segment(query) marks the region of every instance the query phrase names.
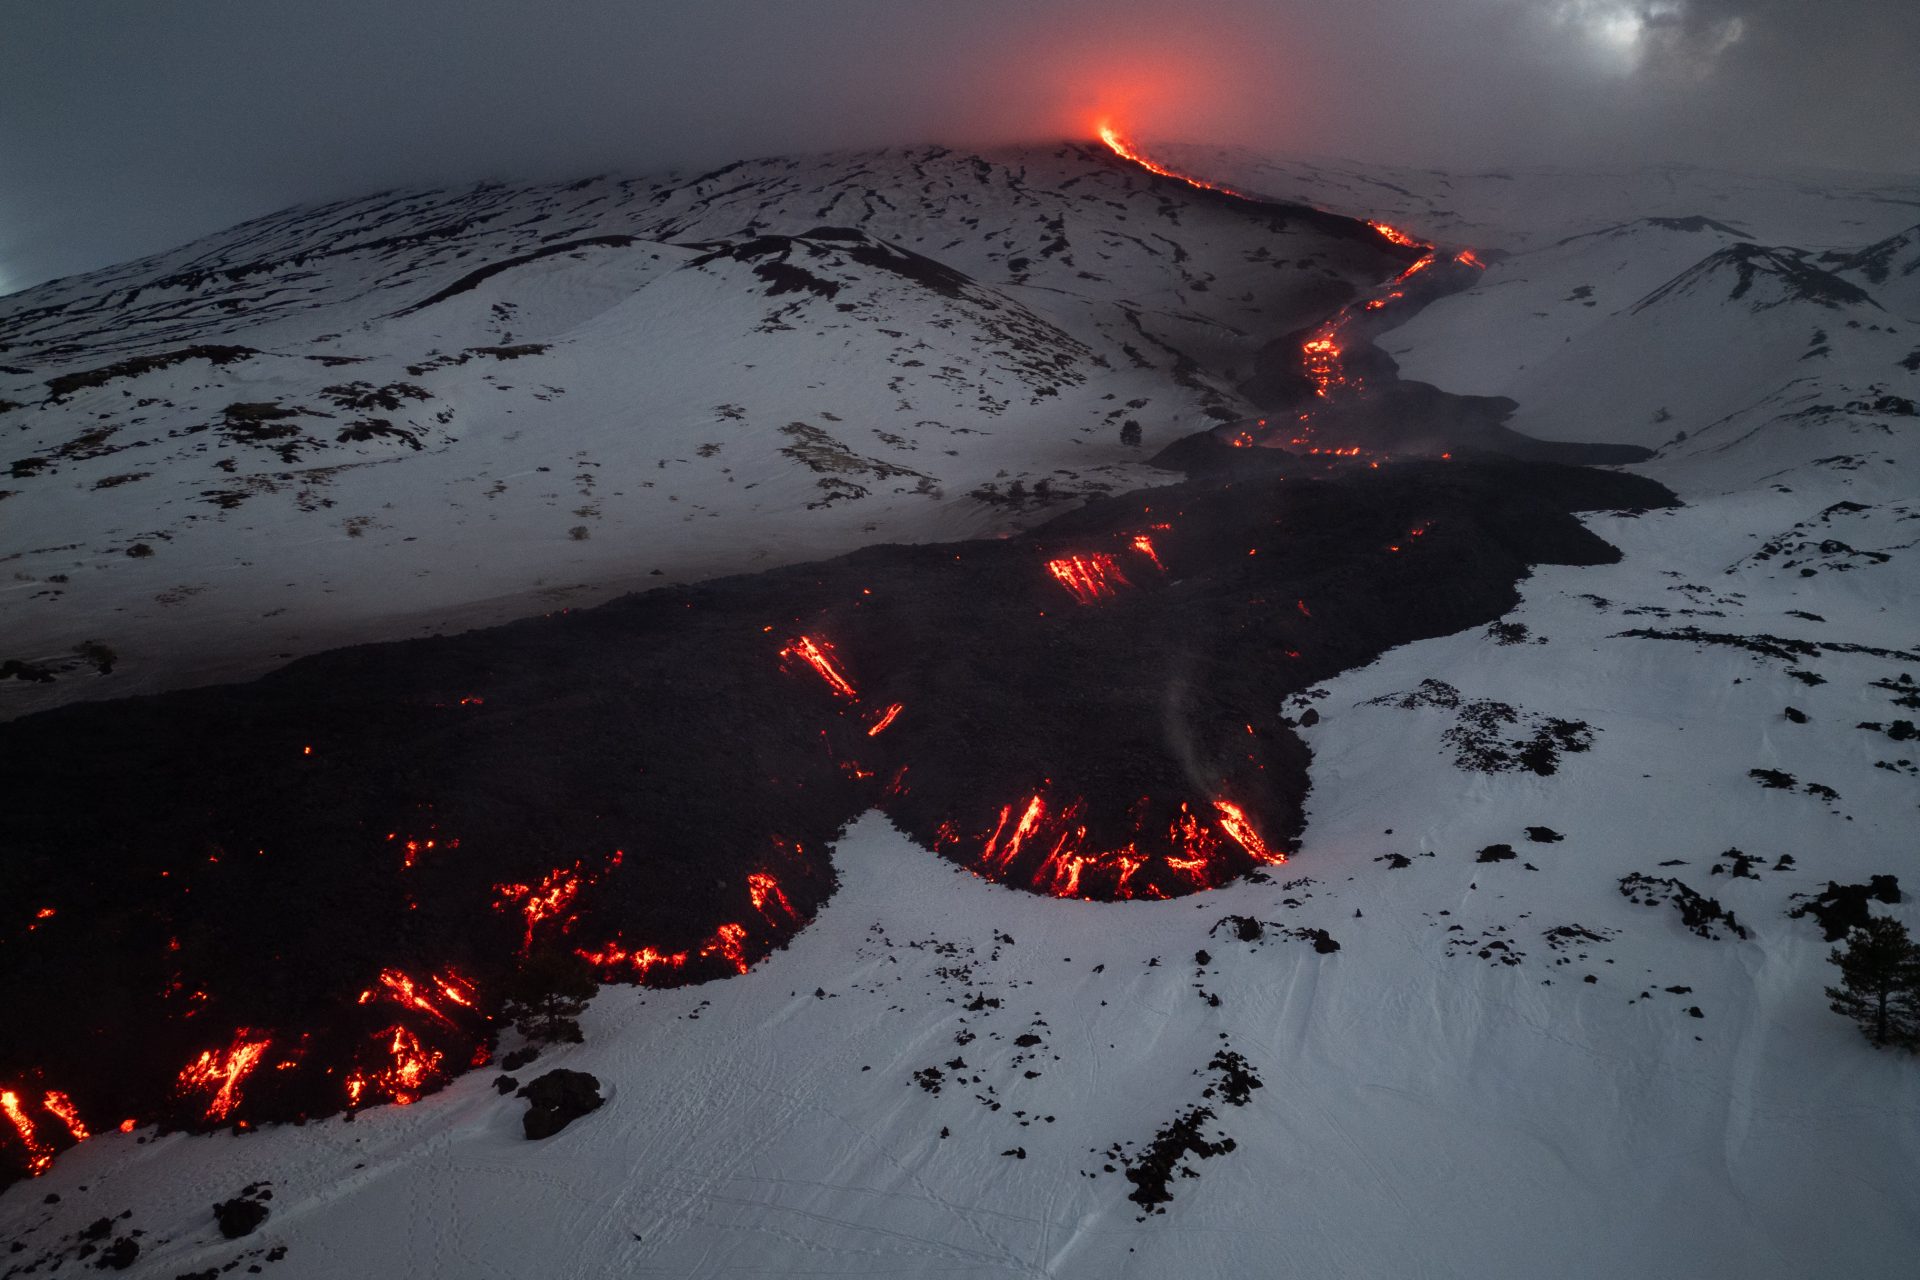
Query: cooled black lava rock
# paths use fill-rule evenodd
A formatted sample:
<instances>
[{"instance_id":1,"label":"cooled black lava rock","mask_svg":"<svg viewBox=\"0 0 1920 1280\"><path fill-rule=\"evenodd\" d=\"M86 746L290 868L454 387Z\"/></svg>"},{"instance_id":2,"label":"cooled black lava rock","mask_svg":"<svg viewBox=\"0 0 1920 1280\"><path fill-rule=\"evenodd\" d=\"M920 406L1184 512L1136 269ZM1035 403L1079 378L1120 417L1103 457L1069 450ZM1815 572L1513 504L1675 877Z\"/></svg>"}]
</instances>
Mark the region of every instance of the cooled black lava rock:
<instances>
[{"instance_id":1,"label":"cooled black lava rock","mask_svg":"<svg viewBox=\"0 0 1920 1280\"><path fill-rule=\"evenodd\" d=\"M1097 501L1019 537L944 545L874 547L834 560L662 590L482 631L316 654L252 683L63 708L0 726L9 787L0 815L0 902L59 903L58 917L29 935L18 912L0 921L10 980L0 987L0 1079L45 1075L82 1110L194 1129L315 1117L436 1087L492 1049L487 1020L529 937L559 938L557 918L532 927L520 907L543 884L579 879L567 909L565 944L601 955L600 977L664 983L727 977L791 938L835 887L826 850L847 821L875 806L937 853L974 868L1003 813L1009 834L1036 796L1059 831L1084 826L1086 848L1142 852L1077 874L1046 862L1058 839L1029 840L986 871L1017 887L1100 898L1194 893L1261 865L1220 823L1226 798L1272 852L1288 849L1301 829L1309 753L1282 720L1296 694L1401 644L1487 625L1517 605L1516 583L1537 563L1602 564L1618 558L1573 512L1671 504L1666 491L1640 477L1564 467L1460 460L1293 474L1238 472ZM257 1054L230 1115L176 1083L189 1064L226 1065L236 1053ZM1046 568L1051 559L1106 556L1119 571L1112 594L1080 604ZM390 970L440 1000L435 975L462 974L478 995L473 1010L442 999L444 1023L391 996ZM801 635L827 642L856 696L838 691L792 654ZM1216 846L1202 871L1177 867L1168 832L1186 825ZM204 992L189 1020L166 992ZM22 1170L11 1148L0 1154L0 1181Z\"/></svg>"},{"instance_id":2,"label":"cooled black lava rock","mask_svg":"<svg viewBox=\"0 0 1920 1280\"><path fill-rule=\"evenodd\" d=\"M259 1228L269 1216L269 1207L256 1199L243 1196L213 1205L213 1212L222 1235L228 1239L238 1239L250 1234Z\"/></svg>"},{"instance_id":3,"label":"cooled black lava rock","mask_svg":"<svg viewBox=\"0 0 1920 1280\"><path fill-rule=\"evenodd\" d=\"M139 1243L130 1237L123 1236L117 1238L100 1252L95 1264L97 1269L126 1270L137 1260L140 1250Z\"/></svg>"},{"instance_id":4,"label":"cooled black lava rock","mask_svg":"<svg viewBox=\"0 0 1920 1280\"><path fill-rule=\"evenodd\" d=\"M530 1105L522 1120L525 1134L529 1140L543 1139L558 1133L573 1121L600 1108L605 1103L599 1092L599 1081L592 1074L557 1067L519 1089L519 1095L528 1098Z\"/></svg>"}]
</instances>

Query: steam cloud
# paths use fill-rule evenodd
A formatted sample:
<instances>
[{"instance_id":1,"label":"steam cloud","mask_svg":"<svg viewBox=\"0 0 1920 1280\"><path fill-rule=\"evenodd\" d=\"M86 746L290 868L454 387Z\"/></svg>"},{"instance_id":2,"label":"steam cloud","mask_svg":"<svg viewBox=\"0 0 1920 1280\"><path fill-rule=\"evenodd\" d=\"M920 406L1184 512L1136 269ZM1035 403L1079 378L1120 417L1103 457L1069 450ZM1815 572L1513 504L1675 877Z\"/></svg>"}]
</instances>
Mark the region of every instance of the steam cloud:
<instances>
[{"instance_id":1,"label":"steam cloud","mask_svg":"<svg viewBox=\"0 0 1920 1280\"><path fill-rule=\"evenodd\" d=\"M747 0L670 5L629 0L419 0L399 6L368 0L264 7L236 0L84 0L11 6L0 57L0 292L158 249L288 203L484 177L556 177L717 163L752 155L928 141L968 144L1084 135L1097 112L1120 112L1142 135L1243 143L1276 153L1338 155L1439 166L1680 160L1726 166L1804 164L1920 171L1920 102L1911 71L1920 55L1920 7L1907 0L1501 0L1049 0L822 0L804 5Z\"/></svg>"}]
</instances>

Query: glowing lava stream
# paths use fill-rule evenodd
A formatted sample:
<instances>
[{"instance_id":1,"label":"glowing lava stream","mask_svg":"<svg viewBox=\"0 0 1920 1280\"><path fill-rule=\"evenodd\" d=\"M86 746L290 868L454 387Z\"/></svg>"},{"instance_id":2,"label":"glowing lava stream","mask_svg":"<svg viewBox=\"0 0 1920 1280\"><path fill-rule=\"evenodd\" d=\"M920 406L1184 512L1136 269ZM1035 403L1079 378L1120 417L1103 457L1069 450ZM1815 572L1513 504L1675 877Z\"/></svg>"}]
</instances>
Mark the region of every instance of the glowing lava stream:
<instances>
[{"instance_id":1,"label":"glowing lava stream","mask_svg":"<svg viewBox=\"0 0 1920 1280\"><path fill-rule=\"evenodd\" d=\"M1360 381L1347 377L1342 360L1345 348L1341 334L1356 317L1382 311L1407 296L1401 285L1435 265L1443 252L1436 246L1387 223L1367 218L1365 224L1383 239L1396 246L1421 250L1423 254L1373 297L1351 303L1313 331L1301 346L1301 367L1317 399L1330 399L1336 389L1360 390ZM1247 193L1184 173L1153 161L1109 121L1102 121L1096 129L1102 142L1119 157L1157 175L1178 180L1196 188L1248 200L1257 199ZM1284 438L1284 443L1312 446L1312 412L1303 410L1298 416L1297 434ZM1454 252L1451 261L1476 270L1484 270L1486 266L1471 249ZM1309 448L1309 452L1355 457L1359 448ZM1229 442L1240 447L1264 443L1244 431ZM1265 443L1280 443L1283 438L1274 433Z\"/></svg>"},{"instance_id":2,"label":"glowing lava stream","mask_svg":"<svg viewBox=\"0 0 1920 1280\"><path fill-rule=\"evenodd\" d=\"M38 1136L36 1127L26 1114L18 1094L12 1090L0 1091L0 1113L5 1115L28 1152L27 1170L30 1177L38 1177L51 1167L55 1154L53 1148Z\"/></svg>"},{"instance_id":3,"label":"glowing lava stream","mask_svg":"<svg viewBox=\"0 0 1920 1280\"><path fill-rule=\"evenodd\" d=\"M1164 167L1148 158L1109 122L1104 121L1097 127L1100 138L1116 155L1157 175L1181 181L1198 189L1213 191L1243 199L1251 199L1245 193Z\"/></svg>"}]
</instances>

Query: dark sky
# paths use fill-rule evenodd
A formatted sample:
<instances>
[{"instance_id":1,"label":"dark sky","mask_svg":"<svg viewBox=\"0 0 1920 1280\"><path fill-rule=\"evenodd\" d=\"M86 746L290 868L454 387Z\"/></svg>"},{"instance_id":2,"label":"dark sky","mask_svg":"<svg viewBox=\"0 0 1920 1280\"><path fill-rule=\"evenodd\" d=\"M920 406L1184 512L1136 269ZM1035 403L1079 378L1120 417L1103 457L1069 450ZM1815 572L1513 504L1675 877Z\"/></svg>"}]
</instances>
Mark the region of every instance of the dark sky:
<instances>
[{"instance_id":1,"label":"dark sky","mask_svg":"<svg viewBox=\"0 0 1920 1280\"><path fill-rule=\"evenodd\" d=\"M1138 136L1247 144L1275 154L1332 155L1439 166L1680 160L1736 168L1818 167L1920 172L1920 0L872 0L0 0L0 292L169 247L247 217L299 201L484 177L573 177L877 143L1015 141L1086 135L1097 114L1111 110Z\"/></svg>"}]
</instances>

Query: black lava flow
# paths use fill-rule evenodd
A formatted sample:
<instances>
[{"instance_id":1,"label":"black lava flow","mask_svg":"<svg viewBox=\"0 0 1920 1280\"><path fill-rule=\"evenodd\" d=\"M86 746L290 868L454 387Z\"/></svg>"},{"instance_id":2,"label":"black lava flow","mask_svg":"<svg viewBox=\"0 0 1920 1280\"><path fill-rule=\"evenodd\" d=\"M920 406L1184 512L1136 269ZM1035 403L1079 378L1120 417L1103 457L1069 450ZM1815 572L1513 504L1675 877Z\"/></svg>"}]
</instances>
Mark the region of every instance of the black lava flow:
<instances>
[{"instance_id":1,"label":"black lava flow","mask_svg":"<svg viewBox=\"0 0 1920 1280\"><path fill-rule=\"evenodd\" d=\"M1186 811L1213 828L1215 798L1230 797L1270 848L1290 849L1301 829L1310 755L1285 716L1288 696L1404 643L1485 624L1510 610L1531 564L1607 564L1618 556L1571 513L1673 504L1665 489L1632 475L1487 457L1330 468L1272 450L1230 450L1202 439L1189 447L1187 482L1103 500L1007 540L870 548L829 561L662 590L456 636L350 648L308 657L251 683L59 709L0 726L9 789L0 813L0 1090L14 1090L44 1155L73 1142L48 1093L98 1133L126 1119L186 1130L301 1120L425 1092L489 1056L499 992L532 939L599 955L601 977L671 984L734 974L792 936L835 889L828 847L848 821L876 806L924 847L1019 887L1040 888L1037 847L997 871L981 857L992 833L1035 795L1085 829L1085 848L1140 847L1130 880L1089 875L1081 896L1170 896L1221 882L1258 865L1240 844L1224 840L1199 881L1154 840ZM1122 572L1110 595L1080 604L1047 569L1049 560L1103 555ZM792 656L801 636L825 643L856 699ZM0 1123L0 1183L35 1165L14 1124ZM536 919L525 904L546 893L555 909ZM409 975L414 1002L381 973Z\"/></svg>"}]
</instances>

